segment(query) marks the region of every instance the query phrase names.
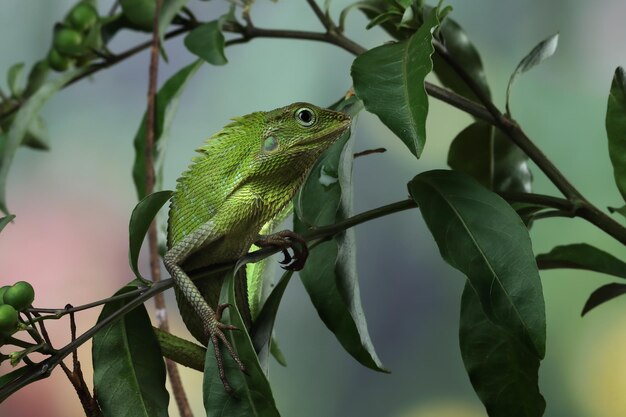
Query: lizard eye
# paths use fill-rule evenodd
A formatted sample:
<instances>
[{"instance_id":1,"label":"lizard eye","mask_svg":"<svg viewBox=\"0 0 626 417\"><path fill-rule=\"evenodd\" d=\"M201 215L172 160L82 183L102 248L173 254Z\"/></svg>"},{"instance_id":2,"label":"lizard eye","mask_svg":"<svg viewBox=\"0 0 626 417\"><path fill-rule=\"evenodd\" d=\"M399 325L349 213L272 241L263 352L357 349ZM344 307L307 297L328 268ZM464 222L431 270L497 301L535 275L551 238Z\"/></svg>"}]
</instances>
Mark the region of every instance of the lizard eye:
<instances>
[{"instance_id":1,"label":"lizard eye","mask_svg":"<svg viewBox=\"0 0 626 417\"><path fill-rule=\"evenodd\" d=\"M309 127L313 125L316 120L314 112L308 108L299 108L295 113L295 117L297 122L301 125L305 127Z\"/></svg>"},{"instance_id":2,"label":"lizard eye","mask_svg":"<svg viewBox=\"0 0 626 417\"><path fill-rule=\"evenodd\" d=\"M268 152L274 151L278 146L278 140L273 136L269 136L264 140L263 145L263 151Z\"/></svg>"}]
</instances>

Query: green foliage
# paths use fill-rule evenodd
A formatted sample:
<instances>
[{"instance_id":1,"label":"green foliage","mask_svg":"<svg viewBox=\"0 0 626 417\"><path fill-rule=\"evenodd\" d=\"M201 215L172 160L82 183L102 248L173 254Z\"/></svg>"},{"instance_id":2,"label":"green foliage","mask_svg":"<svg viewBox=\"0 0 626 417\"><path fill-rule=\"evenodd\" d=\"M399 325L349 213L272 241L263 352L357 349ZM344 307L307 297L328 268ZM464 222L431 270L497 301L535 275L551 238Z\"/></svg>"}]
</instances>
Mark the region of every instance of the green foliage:
<instances>
[{"instance_id":1,"label":"green foliage","mask_svg":"<svg viewBox=\"0 0 626 417\"><path fill-rule=\"evenodd\" d=\"M364 103L366 110L377 115L383 123L396 134L416 157L420 157L426 141L425 122L428 111L428 100L423 85L425 77L432 69L432 62L430 57L434 50L432 46L432 32L439 24L439 12L435 9L421 28L409 39L401 42L383 45L368 51L356 58L351 69L356 94Z\"/></svg>"},{"instance_id":2,"label":"green foliage","mask_svg":"<svg viewBox=\"0 0 626 417\"><path fill-rule=\"evenodd\" d=\"M221 24L219 20L216 20L197 27L186 36L184 42L188 50L210 64L217 65L225 65L228 61L224 53L224 36L221 30Z\"/></svg>"},{"instance_id":3,"label":"green foliage","mask_svg":"<svg viewBox=\"0 0 626 417\"><path fill-rule=\"evenodd\" d=\"M622 196L626 201L626 133L626 93L626 77L623 67L618 67L615 72L611 86L607 104L606 121L606 128L608 139L609 154L613 168L615 181Z\"/></svg>"},{"instance_id":4,"label":"green foliage","mask_svg":"<svg viewBox=\"0 0 626 417\"><path fill-rule=\"evenodd\" d=\"M156 95L156 107L154 121L154 141L153 154L155 178L154 190L161 190L163 165L169 130L179 105L180 98L184 88L203 63L200 59L184 67L166 81ZM146 197L146 134L147 124L145 113L134 139L135 158L133 166L133 178L139 199Z\"/></svg>"},{"instance_id":5,"label":"green foliage","mask_svg":"<svg viewBox=\"0 0 626 417\"><path fill-rule=\"evenodd\" d=\"M538 65L546 59L550 57L555 53L558 43L558 33L545 39L535 46L520 62L511 76L508 83L506 93L506 104L507 114L510 114L510 95L511 89L518 76Z\"/></svg>"},{"instance_id":6,"label":"green foliage","mask_svg":"<svg viewBox=\"0 0 626 417\"><path fill-rule=\"evenodd\" d=\"M17 112L9 130L4 133L0 133L0 210L8 214L8 209L6 199L6 185L9 169L18 148L26 137L29 127L37 117L38 113L47 100L49 99L68 82L73 78L83 73L84 69L77 69L63 74L52 80L45 82L29 99Z\"/></svg>"},{"instance_id":7,"label":"green foliage","mask_svg":"<svg viewBox=\"0 0 626 417\"><path fill-rule=\"evenodd\" d=\"M159 191L149 195L144 198L137 204L132 213L129 224L129 258L131 269L139 279L144 280L138 269L138 260L142 244L152 221L158 212L171 197L172 191L167 190L165 191Z\"/></svg>"},{"instance_id":8,"label":"green foliage","mask_svg":"<svg viewBox=\"0 0 626 417\"><path fill-rule=\"evenodd\" d=\"M529 169L526 155L499 130L484 122L478 121L468 126L455 137L450 147L448 155L448 164L451 168L465 173L473 177L484 186L489 189L500 192L506 191L525 192L530 192L531 188L532 176Z\"/></svg>"},{"instance_id":9,"label":"green foliage","mask_svg":"<svg viewBox=\"0 0 626 417\"><path fill-rule=\"evenodd\" d=\"M545 355L545 314L541 284L527 229L517 214L503 199L481 186L471 178L454 171L435 170L419 174L409 184L409 192L419 206L425 221L436 241L443 259L452 266L465 274L479 298L485 314L497 325L506 329L540 358Z\"/></svg>"},{"instance_id":10,"label":"green foliage","mask_svg":"<svg viewBox=\"0 0 626 417\"><path fill-rule=\"evenodd\" d=\"M538 388L538 374L540 359L532 348L522 343L504 327L496 325L487 315L483 309L479 295L474 291L469 280L465 286L461 301L461 315L459 333L459 339L462 357L471 382L477 394L485 406L489 417L542 417L546 405L545 401Z\"/></svg>"},{"instance_id":11,"label":"green foliage","mask_svg":"<svg viewBox=\"0 0 626 417\"><path fill-rule=\"evenodd\" d=\"M16 216L14 215L10 215L0 218L0 232L10 223L14 220Z\"/></svg>"},{"instance_id":12,"label":"green foliage","mask_svg":"<svg viewBox=\"0 0 626 417\"><path fill-rule=\"evenodd\" d=\"M230 307L224 313L222 318L223 322L235 325L240 330L228 332L226 336L238 353L240 358L246 365L247 374L242 373L230 355L223 353L224 369L228 380L237 394L238 399L236 400L226 392L218 374L218 370L214 353L211 349L207 349L204 374L203 387L204 405L208 416L223 417L278 417L279 413L276 408L270 386L260 365L250 337L245 329L246 327L236 307L237 303L235 298L234 271L224 280L219 303L229 303Z\"/></svg>"},{"instance_id":13,"label":"green foliage","mask_svg":"<svg viewBox=\"0 0 626 417\"><path fill-rule=\"evenodd\" d=\"M168 415L167 411L169 395L165 387L165 367L163 358L147 312L144 306L139 306L94 336L92 349L94 376L94 388L98 395L98 402L105 417L130 415L138 417L164 417ZM125 304L126 300L107 302L97 321L101 322ZM132 283L115 294L119 295L136 288Z\"/></svg>"},{"instance_id":14,"label":"green foliage","mask_svg":"<svg viewBox=\"0 0 626 417\"><path fill-rule=\"evenodd\" d=\"M349 230L331 239L316 246L311 252L304 268L300 273L300 277L322 321L335 335L346 351L362 364L374 370L385 371L372 345L362 309L356 269L354 236L353 231ZM352 173L352 153L353 141L350 135L346 134L331 146L318 160L301 189L294 199L294 232L303 233L310 228L333 224L350 216L352 211L351 181ZM346 111L354 116L360 109L361 104L352 100L338 103L333 109Z\"/></svg>"},{"instance_id":15,"label":"green foliage","mask_svg":"<svg viewBox=\"0 0 626 417\"><path fill-rule=\"evenodd\" d=\"M460 343L463 359L474 388L485 405L490 416L541 416L545 405L537 387L539 360L545 356L545 310L541 284L527 229L513 209L497 195L484 188L471 178L454 171L435 170L419 174L408 185L410 194L419 206L424 219L438 246L442 257L446 262L466 275L468 282L463 296L460 324ZM521 397L524 405L513 407Z\"/></svg>"}]
</instances>

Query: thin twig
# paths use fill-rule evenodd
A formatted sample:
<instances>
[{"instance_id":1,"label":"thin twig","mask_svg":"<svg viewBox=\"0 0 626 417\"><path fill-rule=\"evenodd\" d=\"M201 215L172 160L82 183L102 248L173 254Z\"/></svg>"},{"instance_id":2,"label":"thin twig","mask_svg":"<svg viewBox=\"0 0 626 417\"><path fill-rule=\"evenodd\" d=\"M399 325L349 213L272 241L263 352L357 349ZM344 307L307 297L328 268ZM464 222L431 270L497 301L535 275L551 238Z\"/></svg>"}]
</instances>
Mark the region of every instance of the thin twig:
<instances>
[{"instance_id":1,"label":"thin twig","mask_svg":"<svg viewBox=\"0 0 626 417\"><path fill-rule=\"evenodd\" d=\"M155 139L156 102L159 56L159 35L158 30L160 9L162 4L162 0L156 0L150 52L148 98L146 124L145 159L146 193L150 194L154 191L155 177L153 156ZM166 364L174 397L181 417L194 417L186 395L176 363L166 358ZM158 251L158 237L156 219L152 220L148 232L150 268L153 283L161 282L160 263L160 257ZM157 324L162 331L169 331L169 326L166 306L163 293L157 293L154 298Z\"/></svg>"},{"instance_id":2,"label":"thin twig","mask_svg":"<svg viewBox=\"0 0 626 417\"><path fill-rule=\"evenodd\" d=\"M368 149L363 151L357 152L353 154L353 158L357 158L373 154L382 153L386 152L388 150L385 148L380 147L382 148Z\"/></svg>"}]
</instances>

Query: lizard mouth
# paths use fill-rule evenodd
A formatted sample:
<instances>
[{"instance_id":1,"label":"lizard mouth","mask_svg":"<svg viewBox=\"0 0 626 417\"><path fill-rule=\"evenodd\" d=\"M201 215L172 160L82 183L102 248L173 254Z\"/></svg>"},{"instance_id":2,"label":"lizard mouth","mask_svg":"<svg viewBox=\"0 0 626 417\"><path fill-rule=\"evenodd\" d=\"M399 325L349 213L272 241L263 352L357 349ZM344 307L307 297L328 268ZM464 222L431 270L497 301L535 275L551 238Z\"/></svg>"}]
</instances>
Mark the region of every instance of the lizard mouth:
<instances>
[{"instance_id":1,"label":"lizard mouth","mask_svg":"<svg viewBox=\"0 0 626 417\"><path fill-rule=\"evenodd\" d=\"M341 117L342 125L340 130L334 129L323 135L309 140L303 141L298 143L298 146L303 146L325 142L329 142L329 138L334 137L334 139L330 141L332 142L336 141L340 137L349 129L351 124L351 120L349 116L341 113Z\"/></svg>"}]
</instances>

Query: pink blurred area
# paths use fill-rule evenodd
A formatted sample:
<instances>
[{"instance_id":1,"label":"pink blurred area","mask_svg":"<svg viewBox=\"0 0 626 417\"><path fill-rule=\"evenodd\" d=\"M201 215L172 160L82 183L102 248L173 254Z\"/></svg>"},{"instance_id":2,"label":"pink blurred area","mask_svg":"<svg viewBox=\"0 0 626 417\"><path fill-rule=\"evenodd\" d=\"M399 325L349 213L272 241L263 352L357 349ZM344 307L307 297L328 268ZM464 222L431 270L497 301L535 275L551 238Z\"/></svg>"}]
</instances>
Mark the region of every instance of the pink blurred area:
<instances>
[{"instance_id":1,"label":"pink blurred area","mask_svg":"<svg viewBox=\"0 0 626 417\"><path fill-rule=\"evenodd\" d=\"M78 199L40 178L39 184L28 184L28 192L12 194L12 211L17 214L15 221L7 226L0 237L0 285L8 285L20 280L29 281L34 287L36 292L35 307L62 308L68 303L76 306L102 298L113 293L122 285L129 280L130 274L127 261L127 221L124 214L95 199ZM61 416L81 415L82 411L73 389L59 367L50 378L33 384L21 390L0 405L0 415L4 417ZM45 321L55 347L61 347L70 341L69 319ZM77 314L77 329L79 334L93 326L101 309L95 308ZM91 385L91 344L87 343L79 351L79 357L82 362L86 380ZM3 364L0 368L0 375L10 370L10 366ZM31 341L24 331L18 334L22 339ZM1 348L3 353L10 353L9 346ZM65 362L71 366L71 360Z\"/></svg>"}]
</instances>

